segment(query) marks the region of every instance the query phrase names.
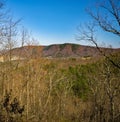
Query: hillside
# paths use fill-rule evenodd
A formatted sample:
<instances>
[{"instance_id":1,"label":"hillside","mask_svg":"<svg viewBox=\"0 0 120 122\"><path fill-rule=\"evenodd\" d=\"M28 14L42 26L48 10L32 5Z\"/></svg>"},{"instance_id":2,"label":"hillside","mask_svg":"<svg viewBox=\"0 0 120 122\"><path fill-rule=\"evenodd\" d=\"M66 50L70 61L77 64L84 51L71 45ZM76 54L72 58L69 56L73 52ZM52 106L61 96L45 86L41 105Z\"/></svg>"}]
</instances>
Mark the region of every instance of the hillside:
<instances>
[{"instance_id":1,"label":"hillside","mask_svg":"<svg viewBox=\"0 0 120 122\"><path fill-rule=\"evenodd\" d=\"M18 59L18 57L21 58L38 58L42 57L53 58L59 58L76 57L99 57L100 55L99 51L95 48L97 47L86 46L75 44L66 43L64 44L57 44L46 46L26 46L18 48L12 49L11 54L13 58L14 56L13 60ZM120 51L120 47L119 49L103 48L99 48L107 54L109 54ZM10 52L7 52L7 58L10 54Z\"/></svg>"},{"instance_id":2,"label":"hillside","mask_svg":"<svg viewBox=\"0 0 120 122\"><path fill-rule=\"evenodd\" d=\"M8 121L11 122L46 122L44 121L51 122L80 122L81 119L84 122L111 122L106 120L106 118L109 119L110 113L111 102L111 97L108 97L114 92L115 96L113 98L113 104L115 108L113 111L116 117L119 113L120 89L120 70L113 65L107 60L103 59L95 62L95 60L82 60L82 58L55 58L51 59L47 58L39 58L37 59L23 60L17 61L0 63L0 83L1 85L0 90L1 100L0 104L1 108L0 115L0 120L7 118L13 119L15 121ZM120 53L111 57L115 63L119 64L120 58ZM92 115L92 119L97 116L103 117L105 121L87 121L90 120ZM118 116L114 122L120 122L120 117ZM20 49L15 49L16 52L20 52ZM98 112L101 113L101 107L103 114L99 115ZM32 50L33 47L28 47ZM36 49L40 47L34 47ZM95 56L91 59L96 58ZM98 111L95 113L96 109ZM0 121L1 122L6 122L4 121Z\"/></svg>"},{"instance_id":3,"label":"hillside","mask_svg":"<svg viewBox=\"0 0 120 122\"><path fill-rule=\"evenodd\" d=\"M95 57L100 55L99 51L96 49L96 47L87 46L75 44L66 43L64 44L58 44L47 46L44 47L42 51L42 53L41 51L43 57L50 57L48 56L55 57ZM108 54L109 54L113 52L119 51L120 49L114 49L106 48L102 48L100 49L104 51Z\"/></svg>"}]
</instances>

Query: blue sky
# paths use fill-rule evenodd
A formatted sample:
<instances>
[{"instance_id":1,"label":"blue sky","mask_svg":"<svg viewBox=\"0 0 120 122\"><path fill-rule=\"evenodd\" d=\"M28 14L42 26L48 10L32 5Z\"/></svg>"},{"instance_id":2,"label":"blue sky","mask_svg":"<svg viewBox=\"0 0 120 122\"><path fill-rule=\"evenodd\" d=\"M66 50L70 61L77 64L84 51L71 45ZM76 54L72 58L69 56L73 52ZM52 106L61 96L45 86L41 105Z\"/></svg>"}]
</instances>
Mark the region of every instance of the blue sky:
<instances>
[{"instance_id":1,"label":"blue sky","mask_svg":"<svg viewBox=\"0 0 120 122\"><path fill-rule=\"evenodd\" d=\"M75 40L75 34L77 33L77 29L76 28L80 23L84 23L91 19L89 15L88 16L85 10L85 9L93 4L99 0L8 0L7 3L8 8L12 9L11 10L11 12L15 19L23 18L21 24L26 28L31 31L32 31L33 36L34 36L38 39L40 44L43 45L47 45L57 43L71 43L88 44L85 42L79 42ZM99 38L102 41L99 43L105 43L108 45L110 44L114 46L112 47L118 47L120 46L119 41L119 39L112 35L108 34L108 38L105 33L100 33Z\"/></svg>"}]
</instances>

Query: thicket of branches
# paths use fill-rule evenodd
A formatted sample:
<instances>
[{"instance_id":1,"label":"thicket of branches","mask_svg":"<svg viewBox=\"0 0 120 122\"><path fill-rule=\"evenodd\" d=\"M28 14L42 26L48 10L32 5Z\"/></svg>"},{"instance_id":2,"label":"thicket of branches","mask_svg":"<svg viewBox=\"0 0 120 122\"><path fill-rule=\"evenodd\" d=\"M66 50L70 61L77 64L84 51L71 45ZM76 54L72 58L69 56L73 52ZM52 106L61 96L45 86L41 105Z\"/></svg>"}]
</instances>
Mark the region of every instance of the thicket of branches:
<instances>
[{"instance_id":1,"label":"thicket of branches","mask_svg":"<svg viewBox=\"0 0 120 122\"><path fill-rule=\"evenodd\" d=\"M104 31L115 35L119 37L120 35L120 0L103 0L99 3L97 3L97 5L94 11L90 10L92 9L87 9L87 13L92 17L93 21L94 22L88 23L83 27L79 26L77 30L81 33L77 37L78 40L82 40L86 41L91 42L95 45L100 54L105 57L106 60L107 61L103 62L103 68L100 74L102 74L102 76L97 79L95 77L95 82L92 81L94 81L93 78L89 82L90 86L90 88L93 84L94 88L92 86L92 92L94 101L93 102L94 105L93 110L93 116L92 114L93 120L91 121L110 122L115 122L120 121L120 107L116 99L116 95L119 99L120 96L118 95L120 92L120 80L115 78L118 78L112 74L110 73L119 72L120 70L120 55L116 55L116 57L114 60L114 55L108 56L105 51L102 50L99 46L97 42L98 41L95 34L96 30L98 27L102 29ZM108 106L106 106L105 105L108 101ZM104 114L107 112L108 113L108 115ZM107 107L110 109L107 111ZM117 114L115 111L117 110ZM117 106L118 107L118 111L117 108ZM100 81L103 80L102 82ZM115 119L117 118L118 120Z\"/></svg>"}]
</instances>

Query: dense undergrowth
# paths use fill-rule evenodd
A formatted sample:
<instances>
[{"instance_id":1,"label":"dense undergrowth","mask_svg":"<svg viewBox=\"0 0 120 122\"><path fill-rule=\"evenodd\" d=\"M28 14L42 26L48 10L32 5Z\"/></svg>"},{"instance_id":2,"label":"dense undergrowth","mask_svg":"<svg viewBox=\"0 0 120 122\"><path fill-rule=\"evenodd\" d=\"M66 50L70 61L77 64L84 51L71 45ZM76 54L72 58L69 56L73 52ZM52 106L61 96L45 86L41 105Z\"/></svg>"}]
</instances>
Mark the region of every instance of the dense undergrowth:
<instances>
[{"instance_id":1,"label":"dense undergrowth","mask_svg":"<svg viewBox=\"0 0 120 122\"><path fill-rule=\"evenodd\" d=\"M101 61L93 62L95 61L86 60L86 63L81 63L79 59L63 59L59 60L55 59L30 59L32 60L21 61L5 62L0 64L0 102L1 100L0 120L2 122L34 122L94 122L119 122L120 120L120 69L116 67L112 64L106 59L102 59ZM119 55L115 55L111 57L115 62L119 63L120 59Z\"/></svg>"}]
</instances>

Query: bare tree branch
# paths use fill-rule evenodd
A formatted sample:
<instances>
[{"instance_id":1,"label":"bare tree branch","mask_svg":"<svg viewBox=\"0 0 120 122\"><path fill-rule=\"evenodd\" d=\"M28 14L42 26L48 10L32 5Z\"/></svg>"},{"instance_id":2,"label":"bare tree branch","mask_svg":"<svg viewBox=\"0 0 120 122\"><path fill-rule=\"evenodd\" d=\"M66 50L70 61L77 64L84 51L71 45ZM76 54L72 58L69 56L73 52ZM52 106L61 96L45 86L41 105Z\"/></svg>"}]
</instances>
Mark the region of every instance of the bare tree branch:
<instances>
[{"instance_id":1,"label":"bare tree branch","mask_svg":"<svg viewBox=\"0 0 120 122\"><path fill-rule=\"evenodd\" d=\"M120 1L118 0L110 0L106 1L102 3L99 4L98 7L99 8L96 13L91 11L92 10L87 9L88 14L93 18L104 31L112 33L118 36L120 36ZM102 13L101 11L102 9Z\"/></svg>"},{"instance_id":2,"label":"bare tree branch","mask_svg":"<svg viewBox=\"0 0 120 122\"><path fill-rule=\"evenodd\" d=\"M95 36L95 34L96 28L95 30L96 25L94 23L91 23L87 24L83 27L79 26L77 29L79 33L80 32L78 36L77 34L76 40L81 41L81 40L90 42L95 45L96 49L97 47L98 53L99 51L101 55L102 55L116 67L120 69L120 64L113 61L110 57L106 55L105 51L100 48L97 42L97 40Z\"/></svg>"}]
</instances>

